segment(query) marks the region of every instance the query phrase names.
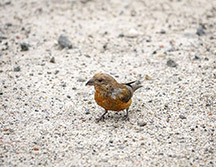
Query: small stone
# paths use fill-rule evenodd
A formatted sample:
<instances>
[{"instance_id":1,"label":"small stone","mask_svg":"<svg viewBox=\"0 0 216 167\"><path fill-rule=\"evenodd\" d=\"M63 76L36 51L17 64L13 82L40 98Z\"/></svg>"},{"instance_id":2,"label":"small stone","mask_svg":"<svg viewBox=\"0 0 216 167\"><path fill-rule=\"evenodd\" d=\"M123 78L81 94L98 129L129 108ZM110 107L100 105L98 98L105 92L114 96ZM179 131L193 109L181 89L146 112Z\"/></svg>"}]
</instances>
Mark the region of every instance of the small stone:
<instances>
[{"instance_id":1,"label":"small stone","mask_svg":"<svg viewBox=\"0 0 216 167\"><path fill-rule=\"evenodd\" d=\"M35 151L39 151L39 148L38 147L34 147L33 150Z\"/></svg>"},{"instance_id":2,"label":"small stone","mask_svg":"<svg viewBox=\"0 0 216 167\"><path fill-rule=\"evenodd\" d=\"M177 67L178 65L174 60L170 59L167 61L167 66L172 67Z\"/></svg>"},{"instance_id":3,"label":"small stone","mask_svg":"<svg viewBox=\"0 0 216 167\"><path fill-rule=\"evenodd\" d=\"M126 32L125 36L129 38L135 38L139 36L140 34L137 30L133 29L131 29L127 32Z\"/></svg>"},{"instance_id":4,"label":"small stone","mask_svg":"<svg viewBox=\"0 0 216 167\"><path fill-rule=\"evenodd\" d=\"M12 25L12 23L7 23L5 24L7 27L11 27Z\"/></svg>"},{"instance_id":5,"label":"small stone","mask_svg":"<svg viewBox=\"0 0 216 167\"><path fill-rule=\"evenodd\" d=\"M84 4L92 0L81 0L81 3L85 3Z\"/></svg>"},{"instance_id":6,"label":"small stone","mask_svg":"<svg viewBox=\"0 0 216 167\"><path fill-rule=\"evenodd\" d=\"M54 74L55 74L55 75L59 73L59 70L56 70Z\"/></svg>"},{"instance_id":7,"label":"small stone","mask_svg":"<svg viewBox=\"0 0 216 167\"><path fill-rule=\"evenodd\" d=\"M161 34L166 34L166 31L165 30L161 30L160 33Z\"/></svg>"},{"instance_id":8,"label":"small stone","mask_svg":"<svg viewBox=\"0 0 216 167\"><path fill-rule=\"evenodd\" d=\"M187 118L183 115L179 115L179 118L184 119L185 119Z\"/></svg>"},{"instance_id":9,"label":"small stone","mask_svg":"<svg viewBox=\"0 0 216 167\"><path fill-rule=\"evenodd\" d=\"M85 149L81 146L78 146L77 148L78 150L82 150Z\"/></svg>"},{"instance_id":10,"label":"small stone","mask_svg":"<svg viewBox=\"0 0 216 167\"><path fill-rule=\"evenodd\" d=\"M50 60L51 63L55 63L55 57L52 57Z\"/></svg>"},{"instance_id":11,"label":"small stone","mask_svg":"<svg viewBox=\"0 0 216 167\"><path fill-rule=\"evenodd\" d=\"M141 119L139 120L138 120L137 124L142 127L142 126L146 126L147 124L148 123Z\"/></svg>"},{"instance_id":12,"label":"small stone","mask_svg":"<svg viewBox=\"0 0 216 167\"><path fill-rule=\"evenodd\" d=\"M124 37L124 34L122 33L117 36L121 38Z\"/></svg>"},{"instance_id":13,"label":"small stone","mask_svg":"<svg viewBox=\"0 0 216 167\"><path fill-rule=\"evenodd\" d=\"M21 71L21 70L20 66L18 66L14 68L14 71L17 72Z\"/></svg>"},{"instance_id":14,"label":"small stone","mask_svg":"<svg viewBox=\"0 0 216 167\"><path fill-rule=\"evenodd\" d=\"M3 92L0 92L0 95L3 95Z\"/></svg>"},{"instance_id":15,"label":"small stone","mask_svg":"<svg viewBox=\"0 0 216 167\"><path fill-rule=\"evenodd\" d=\"M70 95L66 95L68 96L66 97L70 99L72 97Z\"/></svg>"},{"instance_id":16,"label":"small stone","mask_svg":"<svg viewBox=\"0 0 216 167\"><path fill-rule=\"evenodd\" d=\"M61 47L62 48L66 48L71 49L72 47L71 41L69 40L67 36L61 35L60 35L58 39L58 43Z\"/></svg>"},{"instance_id":17,"label":"small stone","mask_svg":"<svg viewBox=\"0 0 216 167\"><path fill-rule=\"evenodd\" d=\"M198 36L202 36L206 34L205 33L206 28L203 24L201 25L200 26L197 30L196 33Z\"/></svg>"},{"instance_id":18,"label":"small stone","mask_svg":"<svg viewBox=\"0 0 216 167\"><path fill-rule=\"evenodd\" d=\"M4 40L8 38L4 36L0 36L0 40Z\"/></svg>"},{"instance_id":19,"label":"small stone","mask_svg":"<svg viewBox=\"0 0 216 167\"><path fill-rule=\"evenodd\" d=\"M86 82L86 80L82 78L78 78L77 82Z\"/></svg>"},{"instance_id":20,"label":"small stone","mask_svg":"<svg viewBox=\"0 0 216 167\"><path fill-rule=\"evenodd\" d=\"M133 17L137 15L135 14L137 14L135 10L131 10L130 14L132 15L130 16L134 16Z\"/></svg>"},{"instance_id":21,"label":"small stone","mask_svg":"<svg viewBox=\"0 0 216 167\"><path fill-rule=\"evenodd\" d=\"M109 143L113 143L113 140L110 140Z\"/></svg>"},{"instance_id":22,"label":"small stone","mask_svg":"<svg viewBox=\"0 0 216 167\"><path fill-rule=\"evenodd\" d=\"M119 149L124 149L124 147L123 146L119 146Z\"/></svg>"},{"instance_id":23,"label":"small stone","mask_svg":"<svg viewBox=\"0 0 216 167\"><path fill-rule=\"evenodd\" d=\"M21 43L20 45L21 47L21 51L28 51L29 49L29 44L25 43Z\"/></svg>"},{"instance_id":24,"label":"small stone","mask_svg":"<svg viewBox=\"0 0 216 167\"><path fill-rule=\"evenodd\" d=\"M199 60L200 58L197 54L194 56L194 60Z\"/></svg>"},{"instance_id":25,"label":"small stone","mask_svg":"<svg viewBox=\"0 0 216 167\"><path fill-rule=\"evenodd\" d=\"M90 114L89 109L86 109L85 115L86 113L86 115Z\"/></svg>"},{"instance_id":26,"label":"small stone","mask_svg":"<svg viewBox=\"0 0 216 167\"><path fill-rule=\"evenodd\" d=\"M158 53L156 52L158 51L153 51L152 53L153 55Z\"/></svg>"},{"instance_id":27,"label":"small stone","mask_svg":"<svg viewBox=\"0 0 216 167\"><path fill-rule=\"evenodd\" d=\"M145 79L147 80L151 80L151 77L149 75L145 75Z\"/></svg>"}]
</instances>

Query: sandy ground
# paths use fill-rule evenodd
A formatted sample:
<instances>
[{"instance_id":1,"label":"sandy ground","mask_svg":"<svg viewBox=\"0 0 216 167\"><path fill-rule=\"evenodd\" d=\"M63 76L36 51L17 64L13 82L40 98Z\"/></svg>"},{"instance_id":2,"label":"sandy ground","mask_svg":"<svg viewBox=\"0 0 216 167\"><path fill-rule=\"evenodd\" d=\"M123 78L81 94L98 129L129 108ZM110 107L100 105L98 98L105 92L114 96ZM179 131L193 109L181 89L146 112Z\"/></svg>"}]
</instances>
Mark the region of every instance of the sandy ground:
<instances>
[{"instance_id":1,"label":"sandy ground","mask_svg":"<svg viewBox=\"0 0 216 167\"><path fill-rule=\"evenodd\" d=\"M90 1L62 0L0 0L0 166L80 166L188 166L199 167L216 166L216 72L216 1L208 0L164 0L160 1L156 0L123 0L94 0ZM133 97L133 103L130 109L130 117L134 125L122 119L124 112L110 112L105 121L96 123L95 118L102 114L103 110L94 101L94 88L85 86L86 81L92 77L97 72L104 72L110 74L120 82L132 81L137 79L143 81L143 88L138 90ZM60 35L66 36L71 42L72 48L61 48L57 42ZM137 123L147 123L144 127Z\"/></svg>"}]
</instances>

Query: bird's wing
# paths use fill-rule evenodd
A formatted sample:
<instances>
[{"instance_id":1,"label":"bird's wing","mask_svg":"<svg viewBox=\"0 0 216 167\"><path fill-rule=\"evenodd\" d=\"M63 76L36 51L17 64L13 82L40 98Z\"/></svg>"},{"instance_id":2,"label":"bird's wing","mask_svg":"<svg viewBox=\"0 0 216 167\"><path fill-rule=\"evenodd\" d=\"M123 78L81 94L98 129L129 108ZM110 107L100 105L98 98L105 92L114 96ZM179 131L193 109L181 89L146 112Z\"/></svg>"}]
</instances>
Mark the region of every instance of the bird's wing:
<instances>
[{"instance_id":1,"label":"bird's wing","mask_svg":"<svg viewBox=\"0 0 216 167\"><path fill-rule=\"evenodd\" d=\"M133 94L133 91L131 87L126 85L121 85L121 87L117 88L116 88L112 91L112 95L111 95L113 99L117 99L117 98L121 100L123 102L127 103L131 98Z\"/></svg>"}]
</instances>

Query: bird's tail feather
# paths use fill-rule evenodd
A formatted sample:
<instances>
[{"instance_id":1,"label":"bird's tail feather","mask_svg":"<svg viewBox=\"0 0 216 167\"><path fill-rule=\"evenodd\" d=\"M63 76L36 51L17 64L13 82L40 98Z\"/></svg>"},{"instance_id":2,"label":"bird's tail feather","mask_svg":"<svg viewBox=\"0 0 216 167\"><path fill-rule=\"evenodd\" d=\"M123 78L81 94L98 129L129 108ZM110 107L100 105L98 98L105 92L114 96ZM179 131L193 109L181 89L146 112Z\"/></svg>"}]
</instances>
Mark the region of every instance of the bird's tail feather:
<instances>
[{"instance_id":1,"label":"bird's tail feather","mask_svg":"<svg viewBox=\"0 0 216 167\"><path fill-rule=\"evenodd\" d=\"M126 85L131 87L134 93L137 89L138 89L144 86L141 85L141 83L138 79L138 81L134 81L127 83L123 83Z\"/></svg>"}]
</instances>

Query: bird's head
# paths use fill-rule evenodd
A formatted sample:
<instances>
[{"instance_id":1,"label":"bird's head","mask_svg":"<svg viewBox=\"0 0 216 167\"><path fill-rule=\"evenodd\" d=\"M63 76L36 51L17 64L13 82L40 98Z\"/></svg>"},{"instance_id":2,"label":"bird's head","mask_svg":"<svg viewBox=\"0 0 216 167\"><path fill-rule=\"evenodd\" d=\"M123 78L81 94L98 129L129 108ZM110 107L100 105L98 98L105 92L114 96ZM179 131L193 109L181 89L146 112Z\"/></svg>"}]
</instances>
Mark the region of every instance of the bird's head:
<instances>
[{"instance_id":1,"label":"bird's head","mask_svg":"<svg viewBox=\"0 0 216 167\"><path fill-rule=\"evenodd\" d=\"M103 73L98 73L94 75L86 84L87 85L94 86L96 90L109 91L109 89L111 89L113 85L115 85L117 82L113 77L107 74Z\"/></svg>"}]
</instances>

